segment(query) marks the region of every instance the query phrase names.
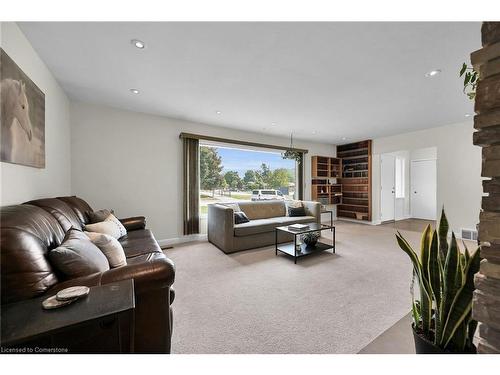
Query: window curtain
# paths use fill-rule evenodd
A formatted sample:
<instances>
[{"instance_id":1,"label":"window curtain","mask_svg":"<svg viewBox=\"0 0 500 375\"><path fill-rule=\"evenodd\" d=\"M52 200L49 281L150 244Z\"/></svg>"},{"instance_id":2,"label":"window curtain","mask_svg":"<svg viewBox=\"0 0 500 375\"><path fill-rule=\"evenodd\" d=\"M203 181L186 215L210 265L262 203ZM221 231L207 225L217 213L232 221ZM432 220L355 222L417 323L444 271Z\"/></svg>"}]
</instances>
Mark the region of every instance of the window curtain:
<instances>
[{"instance_id":1,"label":"window curtain","mask_svg":"<svg viewBox=\"0 0 500 375\"><path fill-rule=\"evenodd\" d=\"M297 163L297 171L298 175L297 177L298 187L297 192L298 200L303 200L304 198L304 153L302 153L304 152L300 153L300 159Z\"/></svg>"},{"instance_id":2,"label":"window curtain","mask_svg":"<svg viewBox=\"0 0 500 375\"><path fill-rule=\"evenodd\" d=\"M184 235L194 234L198 234L200 229L199 220L199 140L191 138L182 138L183 144L183 185L184 215L183 219L184 223Z\"/></svg>"}]
</instances>

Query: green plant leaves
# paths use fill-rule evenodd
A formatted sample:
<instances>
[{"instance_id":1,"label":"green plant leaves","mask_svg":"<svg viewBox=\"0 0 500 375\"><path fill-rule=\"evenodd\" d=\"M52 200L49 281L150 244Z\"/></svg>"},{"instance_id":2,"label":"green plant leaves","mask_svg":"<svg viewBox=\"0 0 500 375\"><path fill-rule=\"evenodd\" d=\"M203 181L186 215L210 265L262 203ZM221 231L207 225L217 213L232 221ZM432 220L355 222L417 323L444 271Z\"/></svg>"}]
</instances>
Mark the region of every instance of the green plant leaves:
<instances>
[{"instance_id":1,"label":"green plant leaves","mask_svg":"<svg viewBox=\"0 0 500 375\"><path fill-rule=\"evenodd\" d=\"M475 98L477 82L480 78L479 72L475 71L473 67L469 67L466 63L463 63L459 73L459 77L464 77L463 87L463 92L472 100Z\"/></svg>"},{"instance_id":2,"label":"green plant leaves","mask_svg":"<svg viewBox=\"0 0 500 375\"><path fill-rule=\"evenodd\" d=\"M471 78L471 73L467 72L465 75L464 82L464 86L468 86L467 85L469 82Z\"/></svg>"},{"instance_id":3,"label":"green plant leaves","mask_svg":"<svg viewBox=\"0 0 500 375\"><path fill-rule=\"evenodd\" d=\"M438 236L437 230L433 230L431 242L429 249L428 274L429 283L430 285L433 298L436 302L436 305L440 306L439 305L441 301L441 271L439 261Z\"/></svg>"},{"instance_id":4,"label":"green plant leaves","mask_svg":"<svg viewBox=\"0 0 500 375\"><path fill-rule=\"evenodd\" d=\"M441 216L438 229L438 239L440 255L441 259L445 259L447 254L448 245L447 240L447 236L449 229L449 225L443 207L441 214Z\"/></svg>"},{"instance_id":5,"label":"green plant leaves","mask_svg":"<svg viewBox=\"0 0 500 375\"><path fill-rule=\"evenodd\" d=\"M421 248L420 259L422 264L423 270L423 275L428 281L429 279L429 275L428 268L430 253L430 246L432 235L431 226L427 225L423 233L422 232L421 243Z\"/></svg>"},{"instance_id":6,"label":"green plant leaves","mask_svg":"<svg viewBox=\"0 0 500 375\"><path fill-rule=\"evenodd\" d=\"M437 231L427 226L422 234L420 246L420 258L399 231L395 236L400 247L409 257L413 265L414 278L418 278L420 295L419 300L414 300L412 293L412 314L415 324L429 340L434 340L435 344L444 349L462 352L472 347L472 339L478 323L471 318L472 295L474 290L473 277L479 268L479 250L472 255L465 246L463 254L458 247L457 240L453 232L449 244L447 237L449 225L443 209Z\"/></svg>"},{"instance_id":7,"label":"green plant leaves","mask_svg":"<svg viewBox=\"0 0 500 375\"><path fill-rule=\"evenodd\" d=\"M452 232L452 239L448 251L444 268L443 277L443 298L440 305L440 321L444 324L449 313L450 308L459 286L457 283L457 274L459 271L459 250L455 236ZM440 331L437 336L440 344L443 340L443 339Z\"/></svg>"},{"instance_id":8,"label":"green plant leaves","mask_svg":"<svg viewBox=\"0 0 500 375\"><path fill-rule=\"evenodd\" d=\"M478 272L480 263L479 251L476 251L470 258L466 267L465 274L465 281L454 297L452 304L443 329L443 335L441 339L441 343L445 349L452 339L459 326L465 321L467 316L470 312L472 307L472 299L474 288L473 278L474 274Z\"/></svg>"},{"instance_id":9,"label":"green plant leaves","mask_svg":"<svg viewBox=\"0 0 500 375\"><path fill-rule=\"evenodd\" d=\"M417 255L408 242L403 237L398 230L396 237L400 247L410 258L414 267L414 271L418 278L419 283L420 301L420 314L424 333L428 333L430 328L432 316L432 300L430 291L427 280L424 274L424 270L420 261Z\"/></svg>"},{"instance_id":10,"label":"green plant leaves","mask_svg":"<svg viewBox=\"0 0 500 375\"><path fill-rule=\"evenodd\" d=\"M460 78L463 75L467 68L467 64L465 63L463 63L462 67L459 74Z\"/></svg>"},{"instance_id":11,"label":"green plant leaves","mask_svg":"<svg viewBox=\"0 0 500 375\"><path fill-rule=\"evenodd\" d=\"M460 71L459 76L462 77L462 76L465 72L467 69L467 64L465 63L464 62Z\"/></svg>"}]
</instances>

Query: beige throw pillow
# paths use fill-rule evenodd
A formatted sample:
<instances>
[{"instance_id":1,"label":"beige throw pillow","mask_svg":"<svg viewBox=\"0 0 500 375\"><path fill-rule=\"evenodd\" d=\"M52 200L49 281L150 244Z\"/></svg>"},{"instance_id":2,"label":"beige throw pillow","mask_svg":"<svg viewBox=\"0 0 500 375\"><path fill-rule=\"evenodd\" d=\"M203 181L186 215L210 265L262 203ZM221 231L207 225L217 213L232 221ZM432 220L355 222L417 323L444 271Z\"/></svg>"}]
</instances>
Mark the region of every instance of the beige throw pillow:
<instances>
[{"instance_id":1,"label":"beige throw pillow","mask_svg":"<svg viewBox=\"0 0 500 375\"><path fill-rule=\"evenodd\" d=\"M115 224L119 230L120 234L119 238L126 235L127 234L127 230L126 229L119 220L120 219L116 218L113 214L110 214L105 220L105 222L111 222Z\"/></svg>"},{"instance_id":2,"label":"beige throw pillow","mask_svg":"<svg viewBox=\"0 0 500 375\"><path fill-rule=\"evenodd\" d=\"M120 222L113 214L109 214L109 215L104 221L97 223L91 224L87 224L84 229L89 232L94 232L107 234L117 239L122 237L127 234L126 228Z\"/></svg>"},{"instance_id":3,"label":"beige throw pillow","mask_svg":"<svg viewBox=\"0 0 500 375\"><path fill-rule=\"evenodd\" d=\"M101 233L91 232L84 232L89 238L91 242L99 248L106 257L108 261L111 268L114 268L127 265L125 253L122 246L117 239L109 235Z\"/></svg>"},{"instance_id":4,"label":"beige throw pillow","mask_svg":"<svg viewBox=\"0 0 500 375\"><path fill-rule=\"evenodd\" d=\"M117 239L121 237L121 232L119 227L114 223L110 221L103 221L98 223L85 225L85 231L101 233L109 235Z\"/></svg>"}]
</instances>

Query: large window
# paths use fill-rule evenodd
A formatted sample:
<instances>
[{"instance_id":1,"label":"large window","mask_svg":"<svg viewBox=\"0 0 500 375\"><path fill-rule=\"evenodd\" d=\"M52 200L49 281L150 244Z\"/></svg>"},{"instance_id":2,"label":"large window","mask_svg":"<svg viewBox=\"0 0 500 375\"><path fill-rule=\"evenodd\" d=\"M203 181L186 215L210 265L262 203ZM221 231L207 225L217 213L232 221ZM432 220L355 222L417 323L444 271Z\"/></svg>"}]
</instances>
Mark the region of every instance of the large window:
<instances>
[{"instance_id":1,"label":"large window","mask_svg":"<svg viewBox=\"0 0 500 375\"><path fill-rule=\"evenodd\" d=\"M276 200L294 199L296 192L296 165L295 160L283 159L279 151L265 151L206 144L200 144L200 229L202 233L206 233L206 220L208 209L208 204L217 202L221 203L256 200Z\"/></svg>"}]
</instances>

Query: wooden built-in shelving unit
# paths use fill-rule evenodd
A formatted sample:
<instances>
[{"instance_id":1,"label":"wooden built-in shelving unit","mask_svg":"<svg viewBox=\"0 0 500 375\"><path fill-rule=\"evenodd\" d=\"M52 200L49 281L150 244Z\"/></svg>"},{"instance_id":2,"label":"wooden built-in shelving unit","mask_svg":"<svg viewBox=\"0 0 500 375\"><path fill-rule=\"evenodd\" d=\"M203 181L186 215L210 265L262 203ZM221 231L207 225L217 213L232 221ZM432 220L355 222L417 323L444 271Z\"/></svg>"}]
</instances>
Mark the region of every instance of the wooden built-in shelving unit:
<instances>
[{"instance_id":1,"label":"wooden built-in shelving unit","mask_svg":"<svg viewBox=\"0 0 500 375\"><path fill-rule=\"evenodd\" d=\"M312 200L317 201L325 205L335 205L341 203L342 193L342 185L331 180L332 179L336 179L342 176L342 163L341 159L337 158L317 156L312 156L312 166L311 170L312 180Z\"/></svg>"},{"instance_id":2,"label":"wooden built-in shelving unit","mask_svg":"<svg viewBox=\"0 0 500 375\"><path fill-rule=\"evenodd\" d=\"M342 159L342 177L338 180L342 186L342 202L337 209L337 216L347 218L367 221L371 221L371 150L372 144L371 140L364 141L337 146L337 156Z\"/></svg>"}]
</instances>

